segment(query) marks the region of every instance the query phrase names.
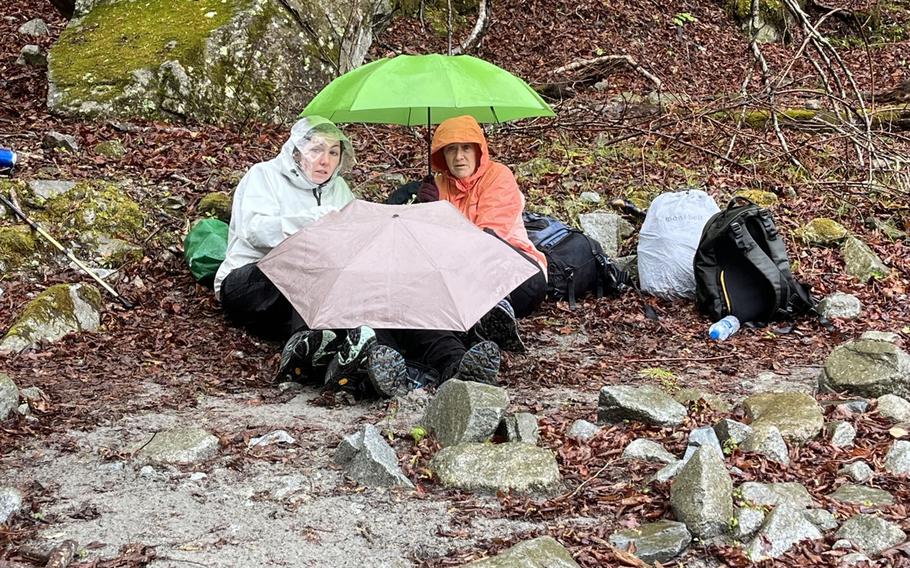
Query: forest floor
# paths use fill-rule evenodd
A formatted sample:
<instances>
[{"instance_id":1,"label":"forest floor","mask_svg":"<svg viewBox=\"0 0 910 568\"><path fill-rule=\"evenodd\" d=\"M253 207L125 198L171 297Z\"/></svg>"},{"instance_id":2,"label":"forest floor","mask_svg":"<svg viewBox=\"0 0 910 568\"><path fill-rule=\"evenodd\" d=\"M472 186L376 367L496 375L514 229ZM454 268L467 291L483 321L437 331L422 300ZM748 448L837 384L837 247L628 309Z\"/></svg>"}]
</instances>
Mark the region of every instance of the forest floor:
<instances>
[{"instance_id":1,"label":"forest floor","mask_svg":"<svg viewBox=\"0 0 910 568\"><path fill-rule=\"evenodd\" d=\"M67 23L48 4L10 0L0 18L0 144L21 152L20 178L128 180L127 191L148 209L143 260L121 271L115 287L138 304L130 311L109 300L100 332L76 335L19 355L0 355L0 366L20 387L37 386L48 396L31 421L18 416L0 424L0 481L23 488L28 512L0 531L0 558L27 564L18 547L75 538L89 553L76 566L242 566L265 565L360 566L453 566L494 553L531 536L550 533L568 547L582 567L627 565L604 541L616 529L670 516L667 484L640 493L649 466L633 468L616 457L629 440L647 435L679 454L690 429L730 414L693 403L686 425L671 430L624 424L607 427L587 445L566 439L565 430L576 418L595 420L598 389L607 384L654 382L646 370L660 368L665 388L697 387L735 403L748 394L773 389L759 374L773 371L777 385L811 390L820 366L835 346L873 328L910 338L910 241L890 238L872 222L878 220L910 232L910 137L878 126L871 133L749 127L717 113L831 104L795 28L792 42L760 47L777 89L770 102L747 38L718 4L705 0L690 2L505 0L495 3L490 28L476 53L538 85L562 81L573 93L553 104L558 117L496 127L489 137L495 158L515 168L538 158L558 165L523 188L530 207L570 218L593 207L578 200L580 191L597 191L606 198L651 196L683 187L703 187L722 205L739 189L763 189L781 197L773 210L800 278L820 297L838 291L856 295L864 305L859 319L835 321L831 330L806 317L789 333L747 328L722 344L706 341L707 320L691 304L636 296L585 300L578 309L550 302L520 325L530 351L506 355L501 376L514 409L538 414L544 446L554 449L566 486L557 497L477 496L445 490L424 475L432 440L416 444L404 434L392 443L417 492L367 491L346 480L330 458L336 444L362 424L401 419L407 411L380 401L324 396L311 387L298 394L278 392L272 384L280 345L253 337L226 323L210 291L193 283L179 246L199 199L213 191L229 192L248 166L275 155L287 134L286 126L87 122L48 114L45 71L13 64L25 40L15 29L35 16L48 22L53 34L39 42L47 49ZM910 5L895 3L881 17L891 36L862 36L847 19L831 17L819 29L842 39L837 50L861 93L883 93L910 78ZM872 419L860 427L862 441L850 452L820 442L803 448L789 467L739 453L730 458L745 480L800 481L818 498L843 480L836 472L846 459L880 459L888 443L881 424ZM382 173L419 177L426 161L422 129L349 126L359 162L350 180L371 199ZM212 461L166 472L144 472L131 461L130 449L160 428L197 424L220 436L221 452ZM888 278L861 283L846 274L838 249L807 245L793 235L795 229L817 216L834 218L869 245L892 270ZM600 89L589 78L553 74L559 66L605 54L628 54L682 101L671 112L628 106L615 113L615 96L626 92L646 96L656 85L629 65L599 69ZM76 270L32 266L0 279L0 333L6 330L29 300L51 284L89 280ZM445 38L425 32L416 18L402 18L377 37L370 55L445 51ZM43 151L41 137L50 130L72 134L86 150L102 140L119 139L128 152L120 159ZM799 544L779 561L780 566L835 565L828 541ZM691 546L682 563L747 564L740 549ZM882 476L875 485L894 492L899 504L887 512L906 529L907 481ZM291 448L249 449L248 439L281 428L298 439ZM643 317L645 301L659 313L659 321ZM160 205L164 195L182 205L178 210ZM694 18L679 26L672 22L682 12ZM589 160L595 144L608 150Z\"/></svg>"}]
</instances>

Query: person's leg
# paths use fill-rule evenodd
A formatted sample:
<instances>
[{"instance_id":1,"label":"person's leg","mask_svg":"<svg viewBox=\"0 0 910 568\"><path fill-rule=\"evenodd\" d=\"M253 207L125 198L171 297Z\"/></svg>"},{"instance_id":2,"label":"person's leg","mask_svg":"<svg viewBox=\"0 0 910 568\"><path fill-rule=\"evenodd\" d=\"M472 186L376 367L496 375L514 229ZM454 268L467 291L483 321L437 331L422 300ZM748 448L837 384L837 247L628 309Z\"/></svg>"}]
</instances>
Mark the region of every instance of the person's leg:
<instances>
[{"instance_id":1,"label":"person's leg","mask_svg":"<svg viewBox=\"0 0 910 568\"><path fill-rule=\"evenodd\" d=\"M501 359L499 348L492 341L482 341L468 349L458 334L451 331L427 330L409 330L400 341L404 345L408 358L431 368L439 374L441 382L453 378L492 384L496 384Z\"/></svg>"},{"instance_id":2,"label":"person's leg","mask_svg":"<svg viewBox=\"0 0 910 568\"><path fill-rule=\"evenodd\" d=\"M547 287L547 281L542 271L538 271L535 275L529 278L509 294L508 298L514 311L515 318L522 318L528 316L536 310L546 297Z\"/></svg>"},{"instance_id":3,"label":"person's leg","mask_svg":"<svg viewBox=\"0 0 910 568\"><path fill-rule=\"evenodd\" d=\"M246 328L256 335L270 339L285 340L298 330L304 327L303 321L282 294L254 263L232 270L224 280L221 287L221 303L226 316L236 324Z\"/></svg>"}]
</instances>

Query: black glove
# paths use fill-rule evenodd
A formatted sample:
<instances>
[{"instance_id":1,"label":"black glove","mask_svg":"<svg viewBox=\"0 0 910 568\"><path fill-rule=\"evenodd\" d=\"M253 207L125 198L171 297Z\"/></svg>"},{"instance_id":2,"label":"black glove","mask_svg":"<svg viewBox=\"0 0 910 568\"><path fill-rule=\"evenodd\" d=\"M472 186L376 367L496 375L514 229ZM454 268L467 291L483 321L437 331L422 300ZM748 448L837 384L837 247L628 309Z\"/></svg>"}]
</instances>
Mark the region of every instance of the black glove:
<instances>
[{"instance_id":1,"label":"black glove","mask_svg":"<svg viewBox=\"0 0 910 568\"><path fill-rule=\"evenodd\" d=\"M416 198L417 202L423 203L437 201L439 200L439 191L432 176L426 176L422 181L420 186L416 194Z\"/></svg>"}]
</instances>

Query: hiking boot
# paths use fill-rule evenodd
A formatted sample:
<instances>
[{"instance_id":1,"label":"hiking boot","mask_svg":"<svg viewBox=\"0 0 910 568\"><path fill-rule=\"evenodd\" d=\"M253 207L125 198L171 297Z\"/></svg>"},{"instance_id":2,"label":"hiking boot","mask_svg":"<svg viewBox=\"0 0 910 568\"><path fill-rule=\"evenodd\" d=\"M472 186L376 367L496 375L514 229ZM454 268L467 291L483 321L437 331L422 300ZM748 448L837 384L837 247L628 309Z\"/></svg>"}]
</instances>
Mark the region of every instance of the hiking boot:
<instances>
[{"instance_id":1,"label":"hiking boot","mask_svg":"<svg viewBox=\"0 0 910 568\"><path fill-rule=\"evenodd\" d=\"M465 381L471 381L493 385L498 385L497 377L501 361L501 352L495 343L491 341L483 341L476 344L466 351L459 362L453 378Z\"/></svg>"},{"instance_id":2,"label":"hiking boot","mask_svg":"<svg viewBox=\"0 0 910 568\"><path fill-rule=\"evenodd\" d=\"M519 335L517 321L512 307L508 300L503 299L480 319L476 327L477 334L483 340L493 341L503 350L522 353L526 350L525 346Z\"/></svg>"},{"instance_id":3,"label":"hiking boot","mask_svg":"<svg viewBox=\"0 0 910 568\"><path fill-rule=\"evenodd\" d=\"M389 398L403 396L412 390L424 387L428 384L437 382L438 376L435 371L420 366L407 364L403 356L393 348L382 345L376 345L370 352L367 363L367 375L374 390L381 396Z\"/></svg>"},{"instance_id":4,"label":"hiking boot","mask_svg":"<svg viewBox=\"0 0 910 568\"><path fill-rule=\"evenodd\" d=\"M349 331L334 357L330 361L326 370L324 385L332 390L357 388L360 382L358 375L362 375L366 365L366 361L370 351L376 344L375 332L369 326L360 326Z\"/></svg>"},{"instance_id":5,"label":"hiking boot","mask_svg":"<svg viewBox=\"0 0 910 568\"><path fill-rule=\"evenodd\" d=\"M286 343L282 351L278 370L275 377L275 382L294 381L302 382L307 377L307 370L313 367L324 366L330 361L338 345L338 339L335 333L329 330L302 330L293 334Z\"/></svg>"}]
</instances>

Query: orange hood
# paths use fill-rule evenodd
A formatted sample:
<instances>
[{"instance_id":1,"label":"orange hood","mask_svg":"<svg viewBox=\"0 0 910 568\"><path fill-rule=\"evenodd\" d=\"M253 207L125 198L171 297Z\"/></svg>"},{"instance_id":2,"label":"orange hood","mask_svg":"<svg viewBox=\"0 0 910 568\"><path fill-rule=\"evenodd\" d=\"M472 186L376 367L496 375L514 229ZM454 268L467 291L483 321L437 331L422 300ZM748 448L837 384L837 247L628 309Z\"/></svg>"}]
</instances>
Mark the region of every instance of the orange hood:
<instances>
[{"instance_id":1,"label":"orange hood","mask_svg":"<svg viewBox=\"0 0 910 568\"><path fill-rule=\"evenodd\" d=\"M457 143L473 143L479 147L478 166L476 171L469 177L463 180L464 185L470 186L475 179L482 176L489 166L490 160L487 142L480 126L473 117L466 115L444 120L437 128L434 134L431 147L431 165L434 170L444 174L450 175L443 151L446 145Z\"/></svg>"}]
</instances>

